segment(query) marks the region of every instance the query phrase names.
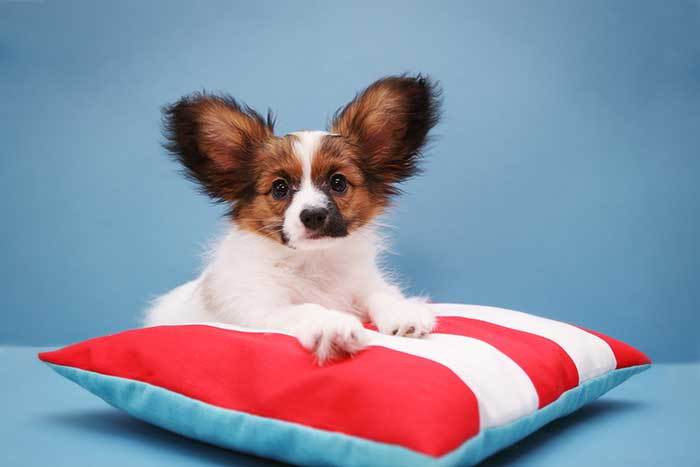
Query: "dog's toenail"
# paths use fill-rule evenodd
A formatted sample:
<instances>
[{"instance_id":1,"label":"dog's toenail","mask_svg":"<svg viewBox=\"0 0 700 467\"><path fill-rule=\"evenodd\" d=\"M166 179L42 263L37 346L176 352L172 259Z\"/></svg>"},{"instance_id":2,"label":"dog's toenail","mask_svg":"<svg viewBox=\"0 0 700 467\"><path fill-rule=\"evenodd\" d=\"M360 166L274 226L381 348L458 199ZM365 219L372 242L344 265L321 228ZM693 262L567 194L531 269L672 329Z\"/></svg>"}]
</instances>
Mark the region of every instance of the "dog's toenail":
<instances>
[{"instance_id":1,"label":"dog's toenail","mask_svg":"<svg viewBox=\"0 0 700 467\"><path fill-rule=\"evenodd\" d=\"M416 327L412 326L407 329L406 334L409 335L413 334L415 332L415 328Z\"/></svg>"}]
</instances>

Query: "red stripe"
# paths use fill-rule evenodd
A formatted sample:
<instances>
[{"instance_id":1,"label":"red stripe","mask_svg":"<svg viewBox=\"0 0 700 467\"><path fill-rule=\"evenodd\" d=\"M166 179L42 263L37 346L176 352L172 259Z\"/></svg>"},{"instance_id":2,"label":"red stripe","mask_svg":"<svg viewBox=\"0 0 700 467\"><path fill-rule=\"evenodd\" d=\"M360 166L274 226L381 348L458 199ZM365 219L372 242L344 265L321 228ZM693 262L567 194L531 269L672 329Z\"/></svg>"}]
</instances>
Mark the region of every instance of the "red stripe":
<instances>
[{"instance_id":1,"label":"red stripe","mask_svg":"<svg viewBox=\"0 0 700 467\"><path fill-rule=\"evenodd\" d=\"M607 343L612 350L617 362L616 369L652 363L651 362L650 358L640 351L630 345L601 333L580 327L579 328L598 337Z\"/></svg>"},{"instance_id":2,"label":"red stripe","mask_svg":"<svg viewBox=\"0 0 700 467\"><path fill-rule=\"evenodd\" d=\"M428 455L440 456L454 449L480 431L477 401L471 390L449 369L433 361L380 347L372 347L353 358L319 367L294 338L285 335L238 332L201 325L186 325L145 328L90 340L55 351L40 354L41 359L48 362L149 383L216 406L356 436L384 443L397 444Z\"/></svg>"},{"instance_id":3,"label":"red stripe","mask_svg":"<svg viewBox=\"0 0 700 467\"><path fill-rule=\"evenodd\" d=\"M579 377L575 364L569 355L557 343L538 335L513 329L479 320L460 317L440 317L435 332L458 335L474 338L490 344L509 357L522 368L532 381L539 397L539 408L543 407L554 401L564 392L578 385Z\"/></svg>"}]
</instances>

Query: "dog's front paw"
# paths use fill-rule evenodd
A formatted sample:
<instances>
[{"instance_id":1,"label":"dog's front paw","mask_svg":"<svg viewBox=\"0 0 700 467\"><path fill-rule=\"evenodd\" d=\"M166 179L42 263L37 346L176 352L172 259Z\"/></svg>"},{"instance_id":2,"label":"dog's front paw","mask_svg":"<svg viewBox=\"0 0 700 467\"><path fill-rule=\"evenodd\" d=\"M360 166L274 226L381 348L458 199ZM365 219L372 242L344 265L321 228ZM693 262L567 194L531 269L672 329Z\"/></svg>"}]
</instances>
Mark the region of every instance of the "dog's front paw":
<instances>
[{"instance_id":1,"label":"dog's front paw","mask_svg":"<svg viewBox=\"0 0 700 467\"><path fill-rule=\"evenodd\" d=\"M436 323L436 319L433 311L425 302L419 299L405 299L397 298L387 295L381 295L370 298L370 316L380 332L385 334L409 337L424 337L432 331Z\"/></svg>"},{"instance_id":2,"label":"dog's front paw","mask_svg":"<svg viewBox=\"0 0 700 467\"><path fill-rule=\"evenodd\" d=\"M319 364L331 360L348 356L354 354L365 347L367 339L365 329L357 318L346 313L313 305L315 311L309 314L309 318L297 324L295 333L302 346L315 354Z\"/></svg>"}]
</instances>

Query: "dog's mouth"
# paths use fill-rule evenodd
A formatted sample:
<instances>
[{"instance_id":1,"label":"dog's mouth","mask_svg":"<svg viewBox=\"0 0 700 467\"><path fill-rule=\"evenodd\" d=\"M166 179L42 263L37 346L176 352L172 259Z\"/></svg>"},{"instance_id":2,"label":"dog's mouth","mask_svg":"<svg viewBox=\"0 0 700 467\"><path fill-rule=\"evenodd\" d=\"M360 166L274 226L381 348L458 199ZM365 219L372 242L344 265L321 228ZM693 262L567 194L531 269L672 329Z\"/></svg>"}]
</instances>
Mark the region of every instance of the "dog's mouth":
<instances>
[{"instance_id":1,"label":"dog's mouth","mask_svg":"<svg viewBox=\"0 0 700 467\"><path fill-rule=\"evenodd\" d=\"M323 233L313 232L311 232L306 234L303 238L305 240L315 240L327 238L337 238L337 236L333 236Z\"/></svg>"},{"instance_id":2,"label":"dog's mouth","mask_svg":"<svg viewBox=\"0 0 700 467\"><path fill-rule=\"evenodd\" d=\"M324 249L334 245L348 235L348 231L335 233L327 232L307 232L299 238L291 239L283 232L282 235L282 243L287 246L293 249L307 250Z\"/></svg>"},{"instance_id":3,"label":"dog's mouth","mask_svg":"<svg viewBox=\"0 0 700 467\"><path fill-rule=\"evenodd\" d=\"M348 236L348 231L347 226L343 223L339 223L337 224L328 226L322 230L318 231L313 231L307 230L304 235L302 239L309 240L336 239Z\"/></svg>"}]
</instances>

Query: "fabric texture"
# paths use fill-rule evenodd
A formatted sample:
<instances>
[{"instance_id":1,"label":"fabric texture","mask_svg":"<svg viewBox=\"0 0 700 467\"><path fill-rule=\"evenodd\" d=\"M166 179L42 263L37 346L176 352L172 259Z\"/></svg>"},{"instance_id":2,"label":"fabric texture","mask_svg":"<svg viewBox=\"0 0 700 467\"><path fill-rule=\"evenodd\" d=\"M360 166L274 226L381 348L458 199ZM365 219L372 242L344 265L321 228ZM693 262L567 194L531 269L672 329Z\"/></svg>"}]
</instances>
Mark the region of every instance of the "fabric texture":
<instances>
[{"instance_id":1,"label":"fabric texture","mask_svg":"<svg viewBox=\"0 0 700 467\"><path fill-rule=\"evenodd\" d=\"M649 366L650 360L635 348L604 335L564 323L519 312L489 306L433 305L439 317L436 332L424 340L388 336L369 330L371 346L354 357L320 367L292 336L264 330L253 330L212 323L144 328L93 339L40 355L52 368L115 406L145 421L202 441L266 457L303 465L471 465L524 437L550 421L574 411Z\"/></svg>"}]
</instances>

